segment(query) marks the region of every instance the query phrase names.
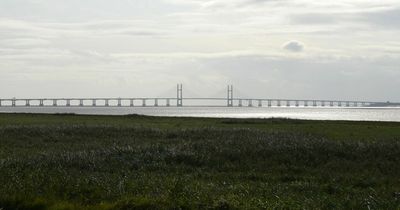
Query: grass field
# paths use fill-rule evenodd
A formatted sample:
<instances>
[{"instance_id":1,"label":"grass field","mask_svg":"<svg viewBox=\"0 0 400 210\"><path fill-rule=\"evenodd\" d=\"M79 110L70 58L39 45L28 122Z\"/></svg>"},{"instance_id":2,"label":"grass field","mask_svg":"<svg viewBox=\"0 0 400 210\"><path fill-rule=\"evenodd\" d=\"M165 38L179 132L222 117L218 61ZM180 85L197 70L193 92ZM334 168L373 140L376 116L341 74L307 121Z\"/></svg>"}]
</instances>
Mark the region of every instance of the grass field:
<instances>
[{"instance_id":1,"label":"grass field","mask_svg":"<svg viewBox=\"0 0 400 210\"><path fill-rule=\"evenodd\" d=\"M380 122L352 122L269 119L226 119L180 118L133 116L96 116L17 114L0 114L0 209L283 209L400 209L400 123Z\"/></svg>"}]
</instances>

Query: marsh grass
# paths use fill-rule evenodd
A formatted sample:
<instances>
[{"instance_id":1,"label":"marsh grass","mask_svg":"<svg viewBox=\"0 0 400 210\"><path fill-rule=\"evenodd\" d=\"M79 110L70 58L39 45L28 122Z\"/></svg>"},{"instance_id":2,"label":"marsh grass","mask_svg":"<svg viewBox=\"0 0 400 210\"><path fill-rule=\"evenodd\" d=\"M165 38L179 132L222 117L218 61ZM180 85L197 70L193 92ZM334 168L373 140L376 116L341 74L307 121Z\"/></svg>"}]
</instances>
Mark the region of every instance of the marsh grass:
<instances>
[{"instance_id":1,"label":"marsh grass","mask_svg":"<svg viewBox=\"0 0 400 210\"><path fill-rule=\"evenodd\" d=\"M283 209L398 209L400 205L400 142L396 130L400 125L395 123L339 122L298 121L277 119L269 120L196 119L162 118L138 116L109 117L65 115L15 115L5 115L11 120L7 123L0 121L0 208L7 209ZM358 133L372 128L381 132L390 130L379 138L379 133L367 138ZM340 133L341 129L355 133L354 137L341 138L331 133Z\"/></svg>"}]
</instances>

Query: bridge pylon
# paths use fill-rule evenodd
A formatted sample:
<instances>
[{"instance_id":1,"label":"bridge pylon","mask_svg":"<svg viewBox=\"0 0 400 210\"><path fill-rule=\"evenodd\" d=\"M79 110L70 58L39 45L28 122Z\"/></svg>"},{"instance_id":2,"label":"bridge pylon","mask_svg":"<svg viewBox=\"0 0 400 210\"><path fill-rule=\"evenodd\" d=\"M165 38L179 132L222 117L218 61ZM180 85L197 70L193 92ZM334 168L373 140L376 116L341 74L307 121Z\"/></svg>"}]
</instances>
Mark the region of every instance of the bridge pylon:
<instances>
[{"instance_id":1,"label":"bridge pylon","mask_svg":"<svg viewBox=\"0 0 400 210\"><path fill-rule=\"evenodd\" d=\"M232 107L233 105L233 85L228 85L227 94L227 105L228 107Z\"/></svg>"},{"instance_id":2,"label":"bridge pylon","mask_svg":"<svg viewBox=\"0 0 400 210\"><path fill-rule=\"evenodd\" d=\"M177 105L178 107L182 107L183 105L183 96L182 91L183 93L182 89L183 91L182 86L182 84L177 84Z\"/></svg>"}]
</instances>

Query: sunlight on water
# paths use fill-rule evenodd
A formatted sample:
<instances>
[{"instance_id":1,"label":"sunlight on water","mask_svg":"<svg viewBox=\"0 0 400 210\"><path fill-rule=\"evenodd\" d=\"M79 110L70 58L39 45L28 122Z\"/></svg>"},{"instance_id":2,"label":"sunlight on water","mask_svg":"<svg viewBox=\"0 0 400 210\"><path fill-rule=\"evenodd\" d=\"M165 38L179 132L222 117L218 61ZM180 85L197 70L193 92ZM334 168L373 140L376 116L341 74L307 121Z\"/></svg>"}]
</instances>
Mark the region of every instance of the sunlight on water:
<instances>
[{"instance_id":1,"label":"sunlight on water","mask_svg":"<svg viewBox=\"0 0 400 210\"><path fill-rule=\"evenodd\" d=\"M67 108L63 107L5 107L1 107L0 112L36 113L72 113L79 114L102 115L119 115L136 114L156 116L169 116L192 117L206 117L229 118L282 118L301 119L324 120L344 120L367 121L400 121L400 108L314 108L274 107L270 108L264 107L260 108L256 107L197 107L130 107L71 107Z\"/></svg>"}]
</instances>

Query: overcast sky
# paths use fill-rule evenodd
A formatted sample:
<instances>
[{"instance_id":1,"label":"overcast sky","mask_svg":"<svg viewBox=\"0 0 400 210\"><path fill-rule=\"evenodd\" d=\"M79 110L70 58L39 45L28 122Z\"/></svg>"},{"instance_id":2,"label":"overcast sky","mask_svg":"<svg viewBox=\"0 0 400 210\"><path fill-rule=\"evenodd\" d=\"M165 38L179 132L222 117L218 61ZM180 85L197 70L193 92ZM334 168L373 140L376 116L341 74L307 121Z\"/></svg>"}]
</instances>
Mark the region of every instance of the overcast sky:
<instances>
[{"instance_id":1,"label":"overcast sky","mask_svg":"<svg viewBox=\"0 0 400 210\"><path fill-rule=\"evenodd\" d=\"M0 0L0 97L109 97L174 96L175 83L184 83L184 96L224 96L227 83L234 85L236 96L275 98L297 98L380 100L400 101L400 0L344 0L326 1L302 0L83 0Z\"/></svg>"}]
</instances>

